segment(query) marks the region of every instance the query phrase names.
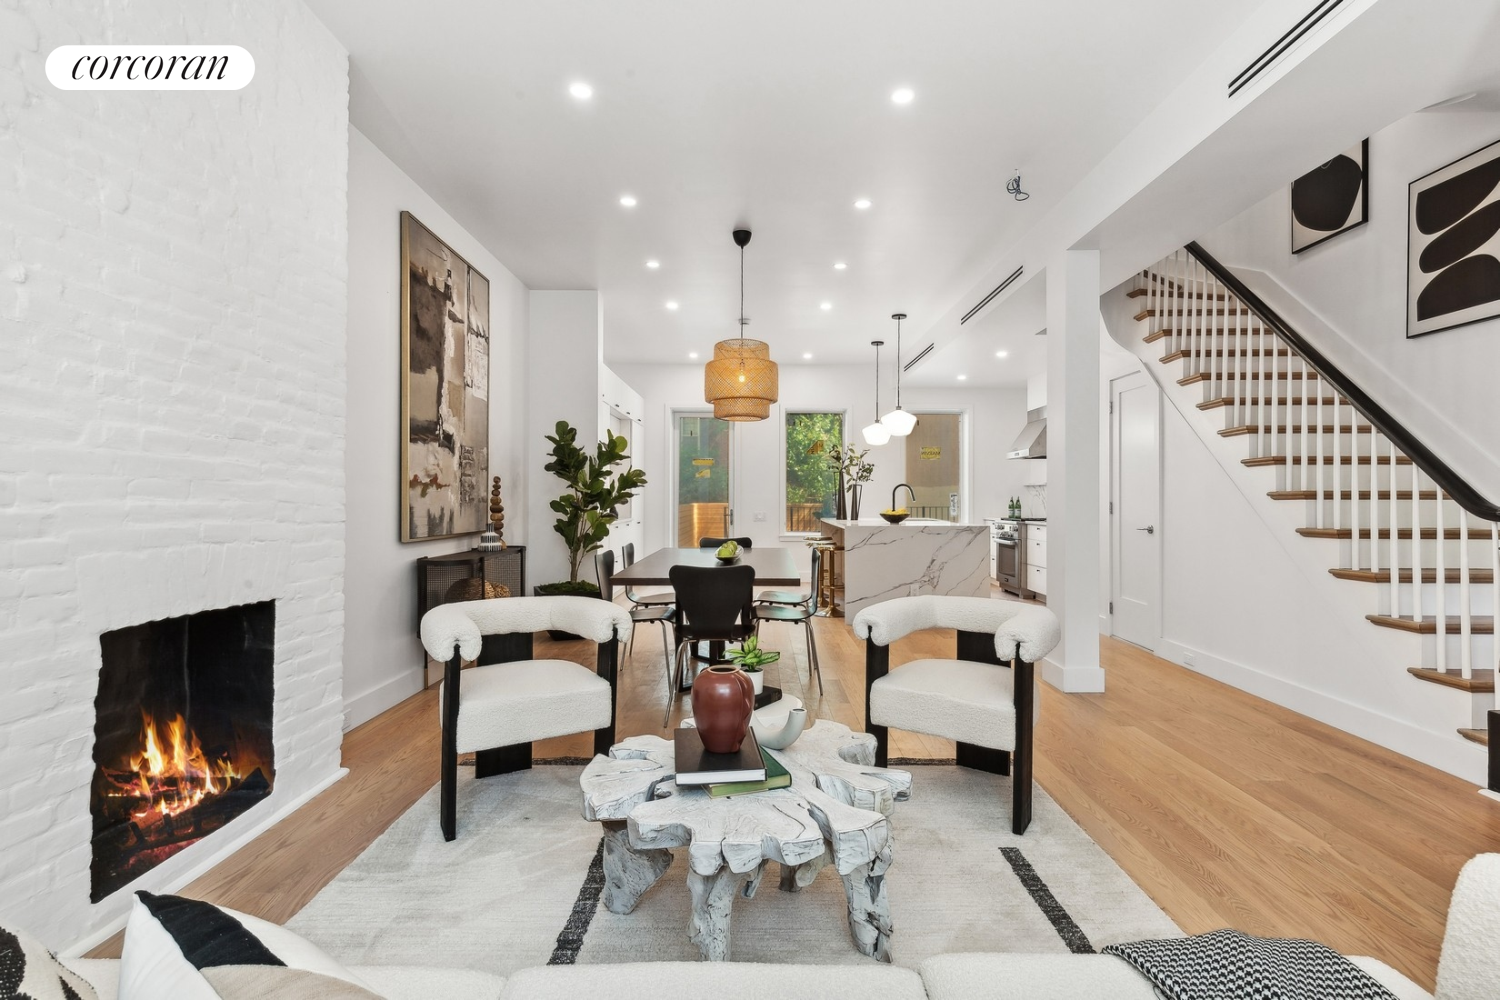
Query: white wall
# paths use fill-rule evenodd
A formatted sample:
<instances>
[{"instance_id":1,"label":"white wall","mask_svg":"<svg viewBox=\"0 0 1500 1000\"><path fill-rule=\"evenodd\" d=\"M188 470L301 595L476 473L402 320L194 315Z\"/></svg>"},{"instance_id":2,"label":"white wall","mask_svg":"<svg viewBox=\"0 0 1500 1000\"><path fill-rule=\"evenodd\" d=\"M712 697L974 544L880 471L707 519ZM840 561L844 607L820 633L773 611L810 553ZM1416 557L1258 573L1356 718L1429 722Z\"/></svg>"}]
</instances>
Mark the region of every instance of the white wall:
<instances>
[{"instance_id":1,"label":"white wall","mask_svg":"<svg viewBox=\"0 0 1500 1000\"><path fill-rule=\"evenodd\" d=\"M873 416L873 366L781 365L779 401L768 420L735 425L734 435L736 533L748 535L759 545L781 544L782 474L785 410L844 410L849 437L864 446L857 433ZM1004 460L1004 451L1025 423L1025 391L1019 386L1012 389L964 389L902 388L902 405L909 410L961 410L967 413L971 483L967 517L1004 516L1009 496L1021 494L1025 463ZM635 455L648 476L645 548L648 552L674 543L670 494L670 413L673 408L702 408L702 365L646 366L616 364L616 372L645 398L645 433ZM861 513L868 517L888 505L891 489L906 477L903 439L894 440L870 452L877 471L864 496ZM887 410L893 402L893 387L882 387L882 398Z\"/></svg>"},{"instance_id":2,"label":"white wall","mask_svg":"<svg viewBox=\"0 0 1500 1000\"><path fill-rule=\"evenodd\" d=\"M346 727L358 725L422 688L424 655L416 633L416 558L472 549L477 536L401 543L400 402L400 211L409 211L489 279L491 300L490 475L501 475L508 543L526 541L526 496L520 475L524 445L526 292L520 281L357 129L349 128L349 245L347 449L343 461L348 485L345 674Z\"/></svg>"},{"instance_id":3,"label":"white wall","mask_svg":"<svg viewBox=\"0 0 1500 1000\"><path fill-rule=\"evenodd\" d=\"M1500 393L1495 392L1495 376L1500 370L1500 318L1409 340L1405 337L1408 183L1500 138L1500 114L1455 112L1414 114L1369 137L1370 222L1297 256L1290 253L1290 187L1285 185L1245 213L1199 239L1204 247L1226 264L1265 272L1326 324L1328 331L1303 331L1308 338L1396 418L1410 427L1436 454L1493 501L1500 497ZM1247 276L1253 287L1276 306L1276 290Z\"/></svg>"},{"instance_id":4,"label":"white wall","mask_svg":"<svg viewBox=\"0 0 1500 1000\"><path fill-rule=\"evenodd\" d=\"M275 599L275 792L230 825L183 850L130 887L168 892L338 777L344 608L347 59L340 45L298 0L274 0L248 5L18 1L0 10L0 249L6 281L0 282L0 425L0 802L0 923L27 928L55 948L118 925L130 905L129 889L90 905L92 742L102 631L214 608ZM255 80L240 92L63 92L45 80L44 57L56 46L83 40L111 43L234 43L255 55Z\"/></svg>"},{"instance_id":5,"label":"white wall","mask_svg":"<svg viewBox=\"0 0 1500 1000\"><path fill-rule=\"evenodd\" d=\"M563 489L562 481L545 471L552 446L544 439L562 419L579 431L578 445L591 453L597 441L589 439L598 429L601 374L601 302L597 291L530 291L529 296L527 382L525 392L528 405L523 478L527 497L527 583L528 587L569 579L567 548L552 527L557 515L547 506ZM579 571L580 580L593 581L592 566L583 564Z\"/></svg>"}]
</instances>

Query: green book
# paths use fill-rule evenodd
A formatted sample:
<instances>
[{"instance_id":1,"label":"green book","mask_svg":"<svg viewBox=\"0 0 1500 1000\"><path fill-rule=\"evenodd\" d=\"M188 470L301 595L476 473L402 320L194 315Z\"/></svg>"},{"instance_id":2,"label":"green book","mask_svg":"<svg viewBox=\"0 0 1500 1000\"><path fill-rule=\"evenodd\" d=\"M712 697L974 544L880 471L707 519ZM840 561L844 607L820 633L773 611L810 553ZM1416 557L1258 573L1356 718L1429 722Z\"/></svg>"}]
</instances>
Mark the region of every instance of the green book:
<instances>
[{"instance_id":1,"label":"green book","mask_svg":"<svg viewBox=\"0 0 1500 1000\"><path fill-rule=\"evenodd\" d=\"M762 747L760 751L766 772L766 778L758 781L724 782L711 784L707 786L711 796L715 798L746 794L791 786L791 776L784 766Z\"/></svg>"}]
</instances>

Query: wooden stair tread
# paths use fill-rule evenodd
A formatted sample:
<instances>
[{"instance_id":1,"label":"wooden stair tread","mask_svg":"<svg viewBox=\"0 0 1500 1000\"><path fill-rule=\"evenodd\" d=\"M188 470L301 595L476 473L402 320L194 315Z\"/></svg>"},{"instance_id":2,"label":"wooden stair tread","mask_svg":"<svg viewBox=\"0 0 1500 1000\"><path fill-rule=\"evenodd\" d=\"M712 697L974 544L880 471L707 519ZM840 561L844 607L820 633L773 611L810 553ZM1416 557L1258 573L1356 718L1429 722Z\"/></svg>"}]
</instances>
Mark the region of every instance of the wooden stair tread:
<instances>
[{"instance_id":1,"label":"wooden stair tread","mask_svg":"<svg viewBox=\"0 0 1500 1000\"><path fill-rule=\"evenodd\" d=\"M1199 301L1209 298L1214 301L1227 301L1228 297L1227 293L1219 293L1210 297L1201 292L1196 292L1189 294L1182 294L1177 279L1173 278L1165 278L1151 273L1148 278L1153 282L1164 285L1173 290L1171 297L1176 301L1189 300L1195 300ZM1127 298L1137 298L1149 294L1149 288L1136 288L1127 292Z\"/></svg>"},{"instance_id":2,"label":"wooden stair tread","mask_svg":"<svg viewBox=\"0 0 1500 1000\"><path fill-rule=\"evenodd\" d=\"M1479 729L1468 729L1462 728L1457 731L1463 738L1488 747L1489 740L1487 731Z\"/></svg>"},{"instance_id":3,"label":"wooden stair tread","mask_svg":"<svg viewBox=\"0 0 1500 1000\"><path fill-rule=\"evenodd\" d=\"M1246 458L1241 460L1243 464L1251 467L1288 465L1288 456L1278 455ZM1348 465L1355 464L1349 455L1339 456L1339 460L1336 464L1332 455L1324 455L1320 460L1315 456L1309 464L1316 465ZM1376 456L1375 464L1389 466L1391 462L1389 455ZM1290 456L1290 465L1304 465L1304 455ZM1371 465L1371 457L1367 455L1359 455L1357 465ZM1411 460L1403 455L1397 455L1396 465L1411 465Z\"/></svg>"},{"instance_id":4,"label":"wooden stair tread","mask_svg":"<svg viewBox=\"0 0 1500 1000\"><path fill-rule=\"evenodd\" d=\"M1302 489L1304 490L1270 490L1267 495L1274 500L1312 500L1319 499L1318 491ZM1437 500L1437 490L1421 490L1419 500ZM1397 501L1411 501L1411 490L1398 490L1396 496ZM1390 501L1390 491L1380 490L1377 496L1377 500ZM1328 500L1334 499L1334 490L1323 490L1321 499ZM1344 500L1352 499L1350 490L1340 490L1339 499ZM1358 495L1361 500L1370 500L1370 490L1361 490ZM1444 493L1443 499L1452 499Z\"/></svg>"},{"instance_id":5,"label":"wooden stair tread","mask_svg":"<svg viewBox=\"0 0 1500 1000\"><path fill-rule=\"evenodd\" d=\"M1425 616L1419 621L1410 616L1396 616L1372 614L1366 616L1367 620L1379 626L1420 634L1436 634L1437 629L1435 616ZM1493 618L1489 616L1471 615L1470 620L1472 634L1493 634ZM1456 615L1445 616L1446 625L1445 630L1447 634L1457 634L1460 630L1460 617Z\"/></svg>"},{"instance_id":6,"label":"wooden stair tread","mask_svg":"<svg viewBox=\"0 0 1500 1000\"><path fill-rule=\"evenodd\" d=\"M1239 425L1218 430L1219 436L1230 437L1252 435L1259 431L1270 433L1286 434L1290 433L1301 434L1308 429L1305 425L1297 424L1289 425L1281 424L1274 427L1263 425L1259 427L1252 425ZM1313 433L1326 434L1370 433L1372 429L1370 425L1339 425L1336 432L1334 426L1330 424L1319 426L1314 425L1311 429Z\"/></svg>"},{"instance_id":7,"label":"wooden stair tread","mask_svg":"<svg viewBox=\"0 0 1500 1000\"><path fill-rule=\"evenodd\" d=\"M1246 405L1266 402L1264 398L1243 396L1238 398L1232 397L1216 397L1196 404L1199 409L1207 409L1220 408L1237 404ZM1321 405L1330 406L1334 405L1334 397L1313 398L1305 400L1300 397L1287 397L1283 396L1274 398L1273 405L1301 405L1305 402L1312 405ZM1340 397L1339 402L1343 405L1349 405L1349 399Z\"/></svg>"},{"instance_id":8,"label":"wooden stair tread","mask_svg":"<svg viewBox=\"0 0 1500 1000\"><path fill-rule=\"evenodd\" d=\"M1316 373L1292 372L1279 371L1267 376L1260 372L1242 373L1234 373L1202 371L1176 380L1182 386L1212 381L1315 381L1320 379Z\"/></svg>"},{"instance_id":9,"label":"wooden stair tread","mask_svg":"<svg viewBox=\"0 0 1500 1000\"><path fill-rule=\"evenodd\" d=\"M1348 581L1386 584L1390 582L1390 570L1340 569L1329 569L1330 574L1336 578ZM1484 584L1493 583L1493 571L1488 569L1471 569L1468 575L1471 583ZM1462 574L1457 568L1445 568L1444 579L1446 583L1455 584L1461 582ZM1422 583L1436 583L1436 570L1432 567L1427 567L1422 570ZM1398 583L1411 583L1413 573L1409 567L1399 570Z\"/></svg>"},{"instance_id":10,"label":"wooden stair tread","mask_svg":"<svg viewBox=\"0 0 1500 1000\"><path fill-rule=\"evenodd\" d=\"M1147 308L1135 315L1134 319L1139 322L1149 318L1169 316L1203 316L1207 315L1222 316L1255 316L1253 312L1246 307L1217 306L1210 308L1199 307L1190 310Z\"/></svg>"},{"instance_id":11,"label":"wooden stair tread","mask_svg":"<svg viewBox=\"0 0 1500 1000\"><path fill-rule=\"evenodd\" d=\"M1494 691L1494 673L1492 669L1481 668L1471 670L1471 678L1465 680L1457 670L1441 671L1432 668L1408 668L1409 674L1422 680L1473 693L1490 693Z\"/></svg>"},{"instance_id":12,"label":"wooden stair tread","mask_svg":"<svg viewBox=\"0 0 1500 1000\"><path fill-rule=\"evenodd\" d=\"M1351 528L1329 528L1304 527L1295 529L1302 537L1333 539L1351 539ZM1461 540L1460 528L1444 528L1444 540ZM1435 527L1423 527L1421 531L1421 539L1426 540L1435 540L1437 536ZM1468 534L1471 542L1488 541L1486 535L1472 529ZM1398 539L1411 539L1411 528L1402 528L1398 530ZM1369 528L1360 528L1360 539L1367 539L1371 537ZM1389 539L1389 528L1380 528L1378 538Z\"/></svg>"},{"instance_id":13,"label":"wooden stair tread","mask_svg":"<svg viewBox=\"0 0 1500 1000\"><path fill-rule=\"evenodd\" d=\"M1245 349L1227 351L1223 349L1206 351L1199 351L1183 348L1160 357L1160 361L1164 363L1186 359L1190 357L1264 357L1268 354L1273 354L1278 357L1285 357L1290 356L1290 350L1286 348L1281 348L1273 352L1264 352L1259 349Z\"/></svg>"}]
</instances>

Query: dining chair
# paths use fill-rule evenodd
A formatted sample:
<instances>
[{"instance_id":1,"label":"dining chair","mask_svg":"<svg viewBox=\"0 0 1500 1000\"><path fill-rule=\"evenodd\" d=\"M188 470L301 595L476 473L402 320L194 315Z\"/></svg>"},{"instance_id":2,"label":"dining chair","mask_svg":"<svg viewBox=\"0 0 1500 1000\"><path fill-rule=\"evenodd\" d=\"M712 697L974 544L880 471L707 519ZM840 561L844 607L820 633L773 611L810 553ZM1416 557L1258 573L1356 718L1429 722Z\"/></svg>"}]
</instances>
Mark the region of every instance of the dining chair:
<instances>
[{"instance_id":1,"label":"dining chair","mask_svg":"<svg viewBox=\"0 0 1500 1000\"><path fill-rule=\"evenodd\" d=\"M670 592L639 594L633 590L630 584L626 583L623 588L626 598L635 608L671 605L675 602L675 596ZM635 547L633 543L625 543L621 549L621 556L624 568L628 568L634 564Z\"/></svg>"},{"instance_id":2,"label":"dining chair","mask_svg":"<svg viewBox=\"0 0 1500 1000\"><path fill-rule=\"evenodd\" d=\"M696 641L731 642L741 641L755 632L755 623L752 604L755 569L748 565L716 566L701 567L678 565L670 569L669 576L677 597L675 627L677 643L668 700L663 725L669 720L673 702L682 682L684 655Z\"/></svg>"},{"instance_id":3,"label":"dining chair","mask_svg":"<svg viewBox=\"0 0 1500 1000\"><path fill-rule=\"evenodd\" d=\"M667 631L675 616L675 607L669 604L646 607L631 607L628 612L633 625L644 624L657 624L662 626L662 637L664 656L664 663L669 685L672 677L672 661L668 646ZM594 556L596 579L602 595L610 595L613 581L614 567L614 552L607 549L600 549ZM635 631L633 626L631 636L626 646L624 662L629 662L632 654Z\"/></svg>"},{"instance_id":4,"label":"dining chair","mask_svg":"<svg viewBox=\"0 0 1500 1000\"><path fill-rule=\"evenodd\" d=\"M783 591L772 591L762 594L758 600L753 610L757 637L762 622L782 622L801 625L806 628L806 640L810 672L809 681L816 677L820 696L823 692L820 667L811 619L815 616L817 610L816 599L816 586L821 564L821 554L819 549L813 548L811 564L813 587L809 592L799 594Z\"/></svg>"},{"instance_id":5,"label":"dining chair","mask_svg":"<svg viewBox=\"0 0 1500 1000\"><path fill-rule=\"evenodd\" d=\"M766 590L760 593L755 600L756 604L799 605L807 603L816 596L821 562L821 553L819 547L811 547L811 571L809 591Z\"/></svg>"},{"instance_id":6,"label":"dining chair","mask_svg":"<svg viewBox=\"0 0 1500 1000\"><path fill-rule=\"evenodd\" d=\"M731 541L735 542L740 548L748 550L753 548L752 538L746 537L700 537L698 544L699 549L716 549L725 543Z\"/></svg>"}]
</instances>

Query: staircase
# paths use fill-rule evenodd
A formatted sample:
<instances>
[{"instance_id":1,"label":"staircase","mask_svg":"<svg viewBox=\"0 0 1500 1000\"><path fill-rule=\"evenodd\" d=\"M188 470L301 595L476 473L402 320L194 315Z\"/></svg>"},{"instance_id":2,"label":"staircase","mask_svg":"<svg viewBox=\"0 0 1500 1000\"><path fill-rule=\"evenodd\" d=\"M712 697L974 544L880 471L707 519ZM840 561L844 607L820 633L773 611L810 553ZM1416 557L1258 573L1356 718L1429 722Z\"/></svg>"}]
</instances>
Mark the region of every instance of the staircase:
<instances>
[{"instance_id":1,"label":"staircase","mask_svg":"<svg viewBox=\"0 0 1500 1000\"><path fill-rule=\"evenodd\" d=\"M1347 586L1363 588L1369 628L1387 629L1411 662L1403 664L1413 679L1465 692L1473 704L1460 736L1488 746L1488 729L1497 724L1495 685L1500 653L1493 629L1500 614L1500 511L1466 485L1278 317L1232 274L1194 243L1139 273L1126 293L1137 309L1138 355L1166 367L1157 380L1185 413L1196 406L1224 439L1244 439L1244 466L1263 471L1267 503L1301 505L1304 523L1296 533L1330 549L1329 574ZM1500 792L1499 744L1490 754L1490 789Z\"/></svg>"}]
</instances>

